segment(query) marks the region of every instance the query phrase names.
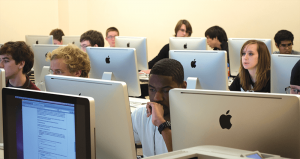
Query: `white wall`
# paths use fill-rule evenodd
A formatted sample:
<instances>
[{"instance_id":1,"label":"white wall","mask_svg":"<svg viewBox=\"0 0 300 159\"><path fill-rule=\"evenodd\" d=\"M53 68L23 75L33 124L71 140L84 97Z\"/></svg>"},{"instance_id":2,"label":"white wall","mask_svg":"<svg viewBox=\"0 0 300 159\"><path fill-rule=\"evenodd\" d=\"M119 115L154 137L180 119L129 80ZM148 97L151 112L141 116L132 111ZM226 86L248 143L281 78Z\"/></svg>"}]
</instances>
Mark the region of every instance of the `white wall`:
<instances>
[{"instance_id":1,"label":"white wall","mask_svg":"<svg viewBox=\"0 0 300 159\"><path fill-rule=\"evenodd\" d=\"M175 0L25 0L21 1L17 0L0 0L0 44L10 40L24 40L25 34L49 34L51 30L58 27L63 29L66 35L80 35L84 32L90 29L98 30L104 35L107 28L113 26L118 28L121 36L142 36L148 38L148 42L149 60L156 56L160 49L168 42L168 38L174 35L174 29L178 20L183 19L189 20L193 28L193 32L192 37L203 37L205 30L214 25L218 25L224 28L229 38L268 38L273 40L275 33L281 29L286 29L291 31L295 37L293 49L300 51L300 0L187 0L183 1ZM273 50L276 50L274 42L273 43ZM107 41L104 45L108 46Z\"/></svg>"}]
</instances>

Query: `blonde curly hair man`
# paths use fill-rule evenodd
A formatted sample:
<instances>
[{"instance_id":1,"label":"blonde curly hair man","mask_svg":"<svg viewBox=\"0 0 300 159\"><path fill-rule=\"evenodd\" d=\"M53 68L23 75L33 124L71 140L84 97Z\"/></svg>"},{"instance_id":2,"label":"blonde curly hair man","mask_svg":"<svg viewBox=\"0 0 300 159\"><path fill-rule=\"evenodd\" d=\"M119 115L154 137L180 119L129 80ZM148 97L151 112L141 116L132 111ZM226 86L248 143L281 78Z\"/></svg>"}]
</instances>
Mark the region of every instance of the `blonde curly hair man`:
<instances>
[{"instance_id":1,"label":"blonde curly hair man","mask_svg":"<svg viewBox=\"0 0 300 159\"><path fill-rule=\"evenodd\" d=\"M87 78L90 71L90 61L87 53L86 53L81 50L76 46L72 44L62 47L60 47L47 54L47 61L50 60L50 71L52 74L70 76L82 77L86 77Z\"/></svg>"}]
</instances>

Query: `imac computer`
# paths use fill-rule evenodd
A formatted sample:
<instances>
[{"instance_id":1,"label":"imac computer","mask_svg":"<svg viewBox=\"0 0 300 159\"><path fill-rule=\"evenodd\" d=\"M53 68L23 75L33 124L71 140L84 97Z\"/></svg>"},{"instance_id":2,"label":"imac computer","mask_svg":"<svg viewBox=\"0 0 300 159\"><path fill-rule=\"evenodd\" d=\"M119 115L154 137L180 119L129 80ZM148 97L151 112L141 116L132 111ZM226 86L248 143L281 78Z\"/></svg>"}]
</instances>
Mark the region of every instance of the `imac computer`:
<instances>
[{"instance_id":1,"label":"imac computer","mask_svg":"<svg viewBox=\"0 0 300 159\"><path fill-rule=\"evenodd\" d=\"M286 93L285 90L286 87L290 86L290 83L291 71L296 63L300 60L300 56L298 55L292 55L276 54L272 54L271 57L271 80L270 78L271 86L271 93Z\"/></svg>"},{"instance_id":2,"label":"imac computer","mask_svg":"<svg viewBox=\"0 0 300 159\"><path fill-rule=\"evenodd\" d=\"M95 132L96 144L96 158L103 159L109 159L126 158L131 159L136 158L135 146L130 111L129 100L127 91L127 87L125 82L103 80L88 78L83 78L66 76L50 75L45 76L46 84L47 91L70 94L79 95L90 96L94 98L95 102L95 110L96 128Z\"/></svg>"},{"instance_id":3,"label":"imac computer","mask_svg":"<svg viewBox=\"0 0 300 159\"><path fill-rule=\"evenodd\" d=\"M14 88L10 87L2 89L3 105L4 144L5 145L4 154L4 158L27 159L39 158L64 159L77 159L88 158L95 159L95 144L94 140L95 120L95 110L94 99L90 97L78 96L63 94L45 92L33 90Z\"/></svg>"},{"instance_id":4,"label":"imac computer","mask_svg":"<svg viewBox=\"0 0 300 159\"><path fill-rule=\"evenodd\" d=\"M35 83L38 88L43 91L45 91L44 80L44 75L49 73L49 69L42 69L46 66L50 66L50 61L46 61L46 57L49 52L51 52L59 47L65 46L67 45L52 45L42 44L36 45L38 44L33 44L32 47L34 54L34 65L33 67L34 71L34 75Z\"/></svg>"},{"instance_id":5,"label":"imac computer","mask_svg":"<svg viewBox=\"0 0 300 159\"><path fill-rule=\"evenodd\" d=\"M300 158L300 131L299 127L300 123L299 112L300 96L296 95L260 93L250 92L236 92L224 91L202 90L172 89L169 94L170 108L170 112L172 124L172 134L173 150L178 150L195 146L204 145L213 145L252 151L258 151L270 154L278 155L289 158Z\"/></svg>"},{"instance_id":6,"label":"imac computer","mask_svg":"<svg viewBox=\"0 0 300 159\"><path fill-rule=\"evenodd\" d=\"M169 40L170 50L206 50L206 43L207 39L204 37L170 37Z\"/></svg>"},{"instance_id":7,"label":"imac computer","mask_svg":"<svg viewBox=\"0 0 300 159\"><path fill-rule=\"evenodd\" d=\"M266 39L248 38L229 38L228 40L228 44L230 64L230 75L233 76L237 76L239 72L241 56L240 55L241 49L244 43L248 41L249 40L257 40L261 41L265 43L268 49L270 54L272 54L272 50L271 39Z\"/></svg>"},{"instance_id":8,"label":"imac computer","mask_svg":"<svg viewBox=\"0 0 300 159\"><path fill-rule=\"evenodd\" d=\"M228 81L227 60L227 56L226 51L221 51L199 50L170 50L169 58L174 59L180 62L184 69L184 80L187 81L187 89L200 89L221 90L228 90Z\"/></svg>"},{"instance_id":9,"label":"imac computer","mask_svg":"<svg viewBox=\"0 0 300 159\"><path fill-rule=\"evenodd\" d=\"M79 47L80 49L81 47L80 40L80 36L62 36L62 41L64 46L65 45L71 44L70 43L75 45Z\"/></svg>"},{"instance_id":10,"label":"imac computer","mask_svg":"<svg viewBox=\"0 0 300 159\"><path fill-rule=\"evenodd\" d=\"M136 49L136 53L137 59L138 70L148 70L148 59L147 42L147 38L145 37L130 37L116 36L115 39L115 45L116 47L129 48L134 48Z\"/></svg>"},{"instance_id":11,"label":"imac computer","mask_svg":"<svg viewBox=\"0 0 300 159\"><path fill-rule=\"evenodd\" d=\"M53 35L25 35L25 38L26 44L30 46L31 48L33 44L53 44Z\"/></svg>"},{"instance_id":12,"label":"imac computer","mask_svg":"<svg viewBox=\"0 0 300 159\"><path fill-rule=\"evenodd\" d=\"M0 68L0 89L3 90L1 89L6 87L6 85L5 70L2 68ZM2 103L0 100L0 143L3 143L3 125L2 110ZM2 91L0 91L0 98L2 98ZM1 148L1 144L0 146Z\"/></svg>"},{"instance_id":13,"label":"imac computer","mask_svg":"<svg viewBox=\"0 0 300 159\"><path fill-rule=\"evenodd\" d=\"M141 92L137 64L136 54L134 48L114 48L92 47L87 47L87 52L89 56L90 60L91 67L90 74L90 78L102 79L107 80L124 81L128 87L128 92L129 96L140 96Z\"/></svg>"}]
</instances>

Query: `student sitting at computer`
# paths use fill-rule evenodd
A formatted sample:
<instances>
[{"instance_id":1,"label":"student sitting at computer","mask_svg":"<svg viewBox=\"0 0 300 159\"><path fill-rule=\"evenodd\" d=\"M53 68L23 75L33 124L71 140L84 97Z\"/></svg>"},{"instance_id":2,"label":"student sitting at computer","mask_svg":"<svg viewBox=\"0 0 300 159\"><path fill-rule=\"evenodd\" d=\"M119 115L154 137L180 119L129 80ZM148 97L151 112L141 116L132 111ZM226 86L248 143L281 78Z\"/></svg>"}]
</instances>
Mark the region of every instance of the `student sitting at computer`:
<instances>
[{"instance_id":1,"label":"student sitting at computer","mask_svg":"<svg viewBox=\"0 0 300 159\"><path fill-rule=\"evenodd\" d=\"M68 44L68 45L64 47L60 47L47 54L47 60L50 60L50 71L52 74L59 75L72 76L81 77L85 77L87 78L90 71L90 61L87 53L80 50L77 46L72 44Z\"/></svg>"},{"instance_id":2,"label":"student sitting at computer","mask_svg":"<svg viewBox=\"0 0 300 159\"><path fill-rule=\"evenodd\" d=\"M62 30L57 28L58 29L53 29L50 33L50 35L53 35L53 44L56 45L62 45L63 44L62 40L62 36L64 36L64 34Z\"/></svg>"},{"instance_id":3,"label":"student sitting at computer","mask_svg":"<svg viewBox=\"0 0 300 159\"><path fill-rule=\"evenodd\" d=\"M110 47L115 47L115 36L119 36L119 32L117 28L113 27L111 27L107 29L106 32L106 38L105 38L108 43L109 43Z\"/></svg>"},{"instance_id":4,"label":"student sitting at computer","mask_svg":"<svg viewBox=\"0 0 300 159\"><path fill-rule=\"evenodd\" d=\"M240 55L241 55L240 69L239 73L232 83L229 88L232 91L243 91L266 92L270 92L270 54L267 47L263 42L255 40L250 40L243 44Z\"/></svg>"},{"instance_id":5,"label":"student sitting at computer","mask_svg":"<svg viewBox=\"0 0 300 159\"><path fill-rule=\"evenodd\" d=\"M102 33L95 30L90 30L88 31L87 31L80 36L81 49L85 52L86 52L86 47L104 47L104 39Z\"/></svg>"},{"instance_id":6,"label":"student sitting at computer","mask_svg":"<svg viewBox=\"0 0 300 159\"><path fill-rule=\"evenodd\" d=\"M300 59L295 65L292 70L291 73L290 82L290 86L286 87L285 90L287 94L300 94Z\"/></svg>"},{"instance_id":7,"label":"student sitting at computer","mask_svg":"<svg viewBox=\"0 0 300 159\"><path fill-rule=\"evenodd\" d=\"M224 29L218 26L213 26L208 29L207 29L205 33L205 37L207 38L207 44L214 50L225 50L227 53L227 63L229 63L229 59L228 44L228 40L227 35Z\"/></svg>"},{"instance_id":8,"label":"student sitting at computer","mask_svg":"<svg viewBox=\"0 0 300 159\"><path fill-rule=\"evenodd\" d=\"M3 45L0 49L0 68L4 68L5 72L6 82L6 87L15 87L27 89L40 90L35 84L31 82L27 74L32 68L34 63L34 56L33 52L30 48L25 42L21 41L16 41L18 42L8 42Z\"/></svg>"},{"instance_id":9,"label":"student sitting at computer","mask_svg":"<svg viewBox=\"0 0 300 159\"><path fill-rule=\"evenodd\" d=\"M180 62L173 59L162 59L155 64L152 69L150 73L149 82L149 95L150 101L146 107L141 107L134 111L131 116L132 120L135 142L137 143L141 142L143 149L144 158L145 157L166 153L172 151L172 145L171 126L169 104L169 90L175 88L186 88L186 83L184 80L184 72L183 67Z\"/></svg>"},{"instance_id":10,"label":"student sitting at computer","mask_svg":"<svg viewBox=\"0 0 300 159\"><path fill-rule=\"evenodd\" d=\"M175 27L175 37L190 37L192 34L192 27L188 20L182 19L184 20L179 20L176 26ZM149 60L148 65L149 69L151 69L154 65L155 63L164 58L169 58L169 44L166 44L160 51L158 55L150 61Z\"/></svg>"},{"instance_id":11,"label":"student sitting at computer","mask_svg":"<svg viewBox=\"0 0 300 159\"><path fill-rule=\"evenodd\" d=\"M286 30L281 30L277 32L274 38L276 47L280 50L278 51L274 51L273 54L293 54L300 55L300 52L292 50L294 37L292 33L290 31Z\"/></svg>"}]
</instances>

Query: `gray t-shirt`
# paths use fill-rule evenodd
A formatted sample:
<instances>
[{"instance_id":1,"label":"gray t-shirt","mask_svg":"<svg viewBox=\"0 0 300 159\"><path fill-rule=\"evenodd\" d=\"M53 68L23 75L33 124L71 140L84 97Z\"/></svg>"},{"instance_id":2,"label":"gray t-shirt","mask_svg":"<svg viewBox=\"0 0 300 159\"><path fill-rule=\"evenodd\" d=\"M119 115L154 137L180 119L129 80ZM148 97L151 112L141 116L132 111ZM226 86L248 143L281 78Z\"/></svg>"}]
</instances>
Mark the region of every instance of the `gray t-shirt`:
<instances>
[{"instance_id":1,"label":"gray t-shirt","mask_svg":"<svg viewBox=\"0 0 300 159\"><path fill-rule=\"evenodd\" d=\"M300 52L292 50L291 54L294 55L300 55ZM274 51L273 54L280 54L280 52L278 51Z\"/></svg>"}]
</instances>

